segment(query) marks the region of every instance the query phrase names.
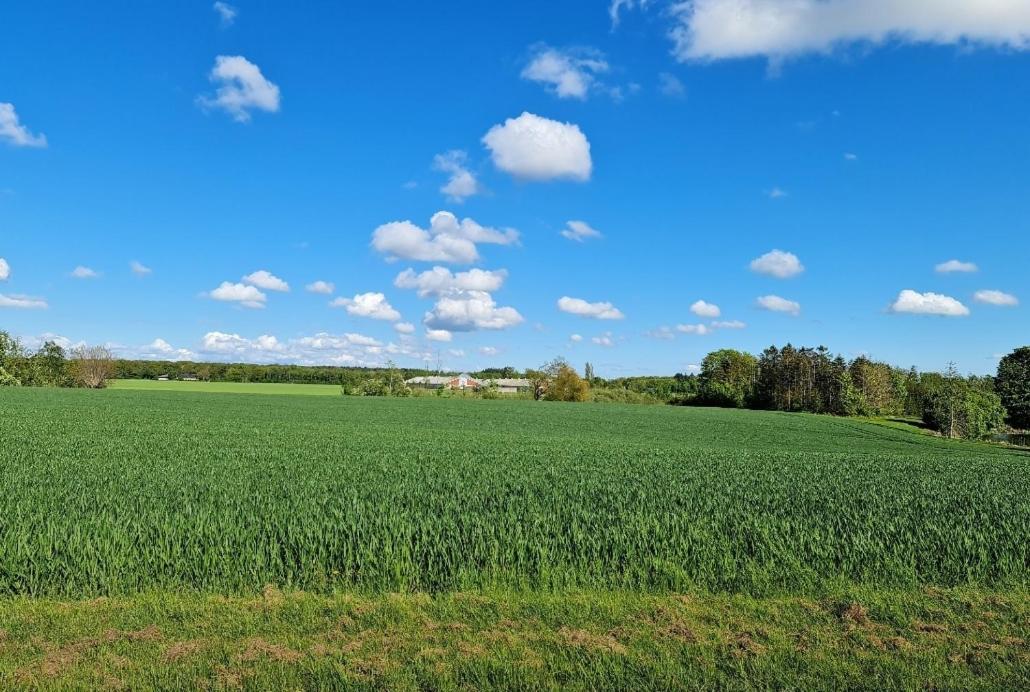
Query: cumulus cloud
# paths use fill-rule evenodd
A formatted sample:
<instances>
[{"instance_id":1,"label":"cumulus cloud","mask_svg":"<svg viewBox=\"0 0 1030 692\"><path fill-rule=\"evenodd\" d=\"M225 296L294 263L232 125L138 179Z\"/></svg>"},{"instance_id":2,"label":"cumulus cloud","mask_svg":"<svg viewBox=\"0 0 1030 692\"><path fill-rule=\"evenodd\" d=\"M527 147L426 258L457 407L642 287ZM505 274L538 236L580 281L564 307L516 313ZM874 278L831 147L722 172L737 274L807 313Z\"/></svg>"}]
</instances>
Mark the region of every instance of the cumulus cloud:
<instances>
[{"instance_id":1,"label":"cumulus cloud","mask_svg":"<svg viewBox=\"0 0 1030 692\"><path fill-rule=\"evenodd\" d=\"M955 259L940 263L935 266L935 271L939 273L973 273L978 271L978 267L975 263L962 261Z\"/></svg>"},{"instance_id":2,"label":"cumulus cloud","mask_svg":"<svg viewBox=\"0 0 1030 692\"><path fill-rule=\"evenodd\" d=\"M452 150L443 154L439 154L434 157L434 169L449 174L449 178L446 184L441 187L440 191L447 196L449 200L460 204L468 197L481 193L482 189L477 179L466 167L467 159L467 152L460 150Z\"/></svg>"},{"instance_id":3,"label":"cumulus cloud","mask_svg":"<svg viewBox=\"0 0 1030 692\"><path fill-rule=\"evenodd\" d=\"M602 237L602 233L595 229L585 222L580 220L571 220L567 222L566 228L561 231L561 235L566 238L578 242L582 242L591 238L598 238Z\"/></svg>"},{"instance_id":4,"label":"cumulus cloud","mask_svg":"<svg viewBox=\"0 0 1030 692\"><path fill-rule=\"evenodd\" d=\"M165 340L161 338L156 338L152 343L139 349L122 349L123 354L127 351L134 351L134 355L140 358L145 359L176 361L190 361L196 359L196 354L188 349L175 347Z\"/></svg>"},{"instance_id":5,"label":"cumulus cloud","mask_svg":"<svg viewBox=\"0 0 1030 692\"><path fill-rule=\"evenodd\" d=\"M607 332L599 336L592 337L591 341L596 345L607 347L613 347L615 343L611 332Z\"/></svg>"},{"instance_id":6,"label":"cumulus cloud","mask_svg":"<svg viewBox=\"0 0 1030 692\"><path fill-rule=\"evenodd\" d=\"M238 122L248 122L251 118L251 110L260 110L268 112L278 112L280 105L280 91L278 86L264 77L259 67L242 56L217 56L214 67L208 76L210 80L219 85L214 96L198 96L198 103L205 108L219 108L226 111Z\"/></svg>"},{"instance_id":7,"label":"cumulus cloud","mask_svg":"<svg viewBox=\"0 0 1030 692\"><path fill-rule=\"evenodd\" d=\"M443 329L426 329L426 338L431 341L440 342L450 342L453 337L452 333L450 331Z\"/></svg>"},{"instance_id":8,"label":"cumulus cloud","mask_svg":"<svg viewBox=\"0 0 1030 692\"><path fill-rule=\"evenodd\" d=\"M403 345L385 344L372 337L356 333L338 335L322 332L313 335L285 340L267 334L252 338L216 331L207 333L203 338L200 351L218 360L254 362L296 363L306 365L339 365L368 366L381 365L386 358L396 355L403 355L422 360L430 354Z\"/></svg>"},{"instance_id":9,"label":"cumulus cloud","mask_svg":"<svg viewBox=\"0 0 1030 692\"><path fill-rule=\"evenodd\" d=\"M290 290L287 282L265 270L259 270L242 277L243 282L261 289L280 292L287 292Z\"/></svg>"},{"instance_id":10,"label":"cumulus cloud","mask_svg":"<svg viewBox=\"0 0 1030 692\"><path fill-rule=\"evenodd\" d=\"M949 296L931 292L921 293L907 289L901 291L889 310L894 313L922 314L954 317L959 316L965 316L970 313L969 309L959 301Z\"/></svg>"},{"instance_id":11,"label":"cumulus cloud","mask_svg":"<svg viewBox=\"0 0 1030 692\"><path fill-rule=\"evenodd\" d=\"M47 140L44 134L34 135L20 122L13 104L0 102L0 141L5 141L12 146L21 147L32 147L43 148L47 146Z\"/></svg>"},{"instance_id":12,"label":"cumulus cloud","mask_svg":"<svg viewBox=\"0 0 1030 692\"><path fill-rule=\"evenodd\" d=\"M558 49L543 45L534 46L532 57L521 73L522 79L544 84L550 92L561 98L572 98L585 100L591 91L601 87L596 75L606 73L610 67L599 51L585 48Z\"/></svg>"},{"instance_id":13,"label":"cumulus cloud","mask_svg":"<svg viewBox=\"0 0 1030 692\"><path fill-rule=\"evenodd\" d=\"M406 322L399 322L394 325L394 329L400 334L405 335L409 335L415 333L415 327L412 323Z\"/></svg>"},{"instance_id":14,"label":"cumulus cloud","mask_svg":"<svg viewBox=\"0 0 1030 692\"><path fill-rule=\"evenodd\" d=\"M333 293L335 289L335 287L333 283L321 280L317 280L309 284L305 287L308 292L319 294L329 295Z\"/></svg>"},{"instance_id":15,"label":"cumulus cloud","mask_svg":"<svg viewBox=\"0 0 1030 692\"><path fill-rule=\"evenodd\" d=\"M142 277L150 275L152 273L152 269L133 259L129 264L131 272L138 277Z\"/></svg>"},{"instance_id":16,"label":"cumulus cloud","mask_svg":"<svg viewBox=\"0 0 1030 692\"><path fill-rule=\"evenodd\" d=\"M337 298L329 304L333 307L344 307L349 314L378 320L395 321L401 319L401 314L392 307L383 293L375 292L356 294L353 298Z\"/></svg>"},{"instance_id":17,"label":"cumulus cloud","mask_svg":"<svg viewBox=\"0 0 1030 692\"><path fill-rule=\"evenodd\" d=\"M504 124L494 125L481 140L490 151L494 165L499 169L521 180L534 181L543 181L555 179L568 179L576 181L588 181L591 175L592 165L589 142L577 125L547 119L525 111L519 117L507 119Z\"/></svg>"},{"instance_id":18,"label":"cumulus cloud","mask_svg":"<svg viewBox=\"0 0 1030 692\"><path fill-rule=\"evenodd\" d=\"M0 281L7 281L10 276L10 267L8 263L4 258L0 257Z\"/></svg>"},{"instance_id":19,"label":"cumulus cloud","mask_svg":"<svg viewBox=\"0 0 1030 692\"><path fill-rule=\"evenodd\" d=\"M789 252L775 249L755 259L750 264L751 271L781 279L789 278L802 273L805 269L797 256Z\"/></svg>"},{"instance_id":20,"label":"cumulus cloud","mask_svg":"<svg viewBox=\"0 0 1030 692\"><path fill-rule=\"evenodd\" d=\"M709 334L711 331L709 327L703 324L680 324L676 326L676 331L684 334L701 335L701 336Z\"/></svg>"},{"instance_id":21,"label":"cumulus cloud","mask_svg":"<svg viewBox=\"0 0 1030 692\"><path fill-rule=\"evenodd\" d=\"M73 278L80 279L90 279L99 278L100 274L91 268L79 265L70 274Z\"/></svg>"},{"instance_id":22,"label":"cumulus cloud","mask_svg":"<svg viewBox=\"0 0 1030 692\"><path fill-rule=\"evenodd\" d=\"M992 305L1006 307L1013 307L1018 305L1019 301L1016 296L997 290L979 290L973 295L976 302Z\"/></svg>"},{"instance_id":23,"label":"cumulus cloud","mask_svg":"<svg viewBox=\"0 0 1030 692\"><path fill-rule=\"evenodd\" d=\"M717 305L709 303L703 300L699 300L690 305L690 311L699 317L710 318L718 318L721 314L721 310Z\"/></svg>"},{"instance_id":24,"label":"cumulus cloud","mask_svg":"<svg viewBox=\"0 0 1030 692\"><path fill-rule=\"evenodd\" d=\"M591 303L582 299L565 296L556 301L559 311L584 317L606 320L619 320L624 318L624 314L610 302L599 302Z\"/></svg>"},{"instance_id":25,"label":"cumulus cloud","mask_svg":"<svg viewBox=\"0 0 1030 692\"><path fill-rule=\"evenodd\" d=\"M238 9L235 7L225 2L219 0L213 3L213 9L218 15L222 25L227 27L233 24L238 14Z\"/></svg>"},{"instance_id":26,"label":"cumulus cloud","mask_svg":"<svg viewBox=\"0 0 1030 692\"><path fill-rule=\"evenodd\" d=\"M995 0L976 2L964 0L754 0L685 0L672 5L674 54L680 61L704 61L765 56L776 62L806 53L828 53L839 47L857 44L918 43L943 45L986 46L1023 50L1030 48L1030 6L1022 0Z\"/></svg>"},{"instance_id":27,"label":"cumulus cloud","mask_svg":"<svg viewBox=\"0 0 1030 692\"><path fill-rule=\"evenodd\" d=\"M582 342L583 338L582 335L578 334L573 334L571 335L570 336L570 341L574 343L577 343Z\"/></svg>"},{"instance_id":28,"label":"cumulus cloud","mask_svg":"<svg viewBox=\"0 0 1030 692\"><path fill-rule=\"evenodd\" d=\"M489 357L493 357L499 355L501 351L498 348L490 346L483 346L478 349L478 351L481 355Z\"/></svg>"},{"instance_id":29,"label":"cumulus cloud","mask_svg":"<svg viewBox=\"0 0 1030 692\"><path fill-rule=\"evenodd\" d=\"M419 296L439 295L454 290L460 290L492 292L501 288L507 276L507 271L503 270L492 271L475 268L468 271L453 273L445 267L436 266L419 274L410 268L402 272L395 278L394 285L399 288L417 290Z\"/></svg>"},{"instance_id":30,"label":"cumulus cloud","mask_svg":"<svg viewBox=\"0 0 1030 692\"><path fill-rule=\"evenodd\" d=\"M469 264L479 260L477 244L513 245L519 241L519 233L513 229L500 230L482 226L469 218L459 220L451 212L441 211L431 216L429 229L423 229L409 221L391 222L380 226L373 232L372 247L390 260L403 259L418 261Z\"/></svg>"},{"instance_id":31,"label":"cumulus cloud","mask_svg":"<svg viewBox=\"0 0 1030 692\"><path fill-rule=\"evenodd\" d=\"M525 320L513 307L498 307L491 295L485 291L475 290L452 290L439 297L432 310L426 313L423 323L430 329L462 332L480 329L497 330L516 326Z\"/></svg>"},{"instance_id":32,"label":"cumulus cloud","mask_svg":"<svg viewBox=\"0 0 1030 692\"><path fill-rule=\"evenodd\" d=\"M241 283L234 283L226 281L208 294L211 299L226 302L235 302L247 308L258 309L265 307L267 296L255 287Z\"/></svg>"},{"instance_id":33,"label":"cumulus cloud","mask_svg":"<svg viewBox=\"0 0 1030 692\"><path fill-rule=\"evenodd\" d=\"M686 94L686 90L682 82L675 76L666 72L659 73L659 92L666 96L674 98L684 98Z\"/></svg>"},{"instance_id":34,"label":"cumulus cloud","mask_svg":"<svg viewBox=\"0 0 1030 692\"><path fill-rule=\"evenodd\" d=\"M651 0L611 0L609 7L609 14L613 29L619 25L620 17L622 11L632 9L636 7L645 8L650 4Z\"/></svg>"},{"instance_id":35,"label":"cumulus cloud","mask_svg":"<svg viewBox=\"0 0 1030 692\"><path fill-rule=\"evenodd\" d=\"M711 326L716 329L743 329L747 326L744 322L737 320L731 320L729 321L715 321L711 323Z\"/></svg>"},{"instance_id":36,"label":"cumulus cloud","mask_svg":"<svg viewBox=\"0 0 1030 692\"><path fill-rule=\"evenodd\" d=\"M15 294L0 294L0 308L27 309L46 309L48 305L45 299L23 295Z\"/></svg>"},{"instance_id":37,"label":"cumulus cloud","mask_svg":"<svg viewBox=\"0 0 1030 692\"><path fill-rule=\"evenodd\" d=\"M760 296L757 300L757 305L761 308L768 311L786 313L795 316L799 315L801 310L801 305L797 302L785 299L775 295Z\"/></svg>"}]
</instances>

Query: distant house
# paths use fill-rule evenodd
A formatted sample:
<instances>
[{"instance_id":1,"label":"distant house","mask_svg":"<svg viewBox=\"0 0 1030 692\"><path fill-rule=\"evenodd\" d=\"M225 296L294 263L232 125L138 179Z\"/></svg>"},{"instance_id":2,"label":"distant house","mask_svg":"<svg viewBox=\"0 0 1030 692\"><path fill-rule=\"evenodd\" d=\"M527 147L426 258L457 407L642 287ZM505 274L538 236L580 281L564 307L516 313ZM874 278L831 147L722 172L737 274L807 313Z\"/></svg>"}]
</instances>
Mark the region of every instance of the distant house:
<instances>
[{"instance_id":1,"label":"distant house","mask_svg":"<svg viewBox=\"0 0 1030 692\"><path fill-rule=\"evenodd\" d=\"M530 380L523 378L499 378L487 381L487 386L495 387L499 393L506 394L512 394L528 392L532 391L532 384Z\"/></svg>"},{"instance_id":2,"label":"distant house","mask_svg":"<svg viewBox=\"0 0 1030 692\"><path fill-rule=\"evenodd\" d=\"M166 374L162 374L157 377L158 382L159 381L169 381L170 377Z\"/></svg>"},{"instance_id":3,"label":"distant house","mask_svg":"<svg viewBox=\"0 0 1030 692\"><path fill-rule=\"evenodd\" d=\"M405 383L409 388L434 390L445 389L460 391L470 390L475 391L485 387L495 387L499 393L512 394L531 391L533 386L530 381L525 379L509 378L493 379L485 381L477 380L467 373L463 373L456 376L451 375L443 376L421 376L408 379Z\"/></svg>"},{"instance_id":4,"label":"distant house","mask_svg":"<svg viewBox=\"0 0 1030 692\"><path fill-rule=\"evenodd\" d=\"M198 377L194 374L190 373L185 373L179 378L183 381L188 381L192 382L194 381L198 381Z\"/></svg>"}]
</instances>

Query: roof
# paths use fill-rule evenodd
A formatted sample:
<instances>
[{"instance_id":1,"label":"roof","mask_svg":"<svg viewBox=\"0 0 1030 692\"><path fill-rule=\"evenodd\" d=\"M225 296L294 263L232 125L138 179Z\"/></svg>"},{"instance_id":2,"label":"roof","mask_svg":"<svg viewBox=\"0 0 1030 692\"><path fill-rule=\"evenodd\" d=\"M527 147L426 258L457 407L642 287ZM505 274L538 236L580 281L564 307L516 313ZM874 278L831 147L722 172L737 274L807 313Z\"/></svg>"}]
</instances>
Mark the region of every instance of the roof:
<instances>
[{"instance_id":1,"label":"roof","mask_svg":"<svg viewBox=\"0 0 1030 692\"><path fill-rule=\"evenodd\" d=\"M410 378L404 382L407 384L422 384L426 385L435 384L443 385L448 384L455 378L452 376L421 376Z\"/></svg>"},{"instance_id":2,"label":"roof","mask_svg":"<svg viewBox=\"0 0 1030 692\"><path fill-rule=\"evenodd\" d=\"M489 383L492 383L504 387L529 387L533 385L530 380L523 378L499 378L495 379L491 379L485 380Z\"/></svg>"}]
</instances>

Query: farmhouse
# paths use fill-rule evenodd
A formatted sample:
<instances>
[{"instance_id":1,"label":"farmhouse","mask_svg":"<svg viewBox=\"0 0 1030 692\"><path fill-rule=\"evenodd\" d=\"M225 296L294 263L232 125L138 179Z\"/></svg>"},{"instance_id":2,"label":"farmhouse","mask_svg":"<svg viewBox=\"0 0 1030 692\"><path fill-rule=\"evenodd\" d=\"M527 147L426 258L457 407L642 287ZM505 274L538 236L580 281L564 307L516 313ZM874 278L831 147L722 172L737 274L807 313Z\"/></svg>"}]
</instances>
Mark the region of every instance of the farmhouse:
<instances>
[{"instance_id":1,"label":"farmhouse","mask_svg":"<svg viewBox=\"0 0 1030 692\"><path fill-rule=\"evenodd\" d=\"M437 376L421 376L408 379L405 383L411 388L418 389L429 389L433 390L446 389L461 391L469 390L476 391L483 388L495 388L499 393L512 394L531 391L532 386L529 380L517 378L505 378L485 380L477 380L465 372L456 376L451 375Z\"/></svg>"}]
</instances>

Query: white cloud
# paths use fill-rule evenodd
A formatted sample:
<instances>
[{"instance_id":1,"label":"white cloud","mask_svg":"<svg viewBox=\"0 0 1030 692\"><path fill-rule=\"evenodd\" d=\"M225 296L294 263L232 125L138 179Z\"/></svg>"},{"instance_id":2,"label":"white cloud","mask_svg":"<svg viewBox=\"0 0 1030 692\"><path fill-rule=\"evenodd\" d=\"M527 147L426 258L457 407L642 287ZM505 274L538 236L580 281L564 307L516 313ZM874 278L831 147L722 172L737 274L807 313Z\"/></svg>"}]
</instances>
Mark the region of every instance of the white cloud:
<instances>
[{"instance_id":1,"label":"white cloud","mask_svg":"<svg viewBox=\"0 0 1030 692\"><path fill-rule=\"evenodd\" d=\"M574 343L577 343L582 342L583 338L582 335L578 334L573 334L571 335L570 336L570 341Z\"/></svg>"},{"instance_id":2,"label":"white cloud","mask_svg":"<svg viewBox=\"0 0 1030 692\"><path fill-rule=\"evenodd\" d=\"M234 22L238 14L238 9L235 7L225 2L219 0L213 3L213 9L218 15L223 26L231 26Z\"/></svg>"},{"instance_id":3,"label":"white cloud","mask_svg":"<svg viewBox=\"0 0 1030 692\"><path fill-rule=\"evenodd\" d=\"M134 260L129 263L130 269L135 276L142 277L152 274L152 269L135 260Z\"/></svg>"},{"instance_id":4,"label":"white cloud","mask_svg":"<svg viewBox=\"0 0 1030 692\"><path fill-rule=\"evenodd\" d=\"M467 153L461 150L452 150L443 154L439 154L434 157L434 169L444 172L450 176L446 184L441 187L440 191L447 196L449 200L460 204L468 197L481 193L482 189L476 178L466 167Z\"/></svg>"},{"instance_id":5,"label":"white cloud","mask_svg":"<svg viewBox=\"0 0 1030 692\"><path fill-rule=\"evenodd\" d=\"M690 311L699 317L712 318L718 318L721 314L721 310L717 305L709 303L703 300L699 300L690 305Z\"/></svg>"},{"instance_id":6,"label":"white cloud","mask_svg":"<svg viewBox=\"0 0 1030 692\"><path fill-rule=\"evenodd\" d=\"M10 276L10 267L8 263L4 258L0 257L0 281L7 281Z\"/></svg>"},{"instance_id":7,"label":"white cloud","mask_svg":"<svg viewBox=\"0 0 1030 692\"><path fill-rule=\"evenodd\" d=\"M501 351L498 348L489 346L483 346L478 349L478 351L481 355L489 357L493 357L499 355Z\"/></svg>"},{"instance_id":8,"label":"white cloud","mask_svg":"<svg viewBox=\"0 0 1030 692\"><path fill-rule=\"evenodd\" d=\"M765 310L776 312L781 312L796 316L800 314L801 308L800 303L785 299L775 295L766 295L758 298L757 303L759 307Z\"/></svg>"},{"instance_id":9,"label":"white cloud","mask_svg":"<svg viewBox=\"0 0 1030 692\"><path fill-rule=\"evenodd\" d=\"M337 298L329 304L333 307L344 307L349 314L379 320L396 321L401 319L401 314L391 306L383 293L375 292L368 292L362 294L358 294L351 298Z\"/></svg>"},{"instance_id":10,"label":"white cloud","mask_svg":"<svg viewBox=\"0 0 1030 692\"><path fill-rule=\"evenodd\" d=\"M408 221L392 222L379 226L373 233L371 246L390 260L405 259L418 261L468 264L479 260L477 243L505 245L517 244L520 234L513 229L499 230L482 226L468 217L460 221L451 212L441 211L432 216L429 229L425 230Z\"/></svg>"},{"instance_id":11,"label":"white cloud","mask_svg":"<svg viewBox=\"0 0 1030 692\"><path fill-rule=\"evenodd\" d=\"M503 125L494 125L481 140L491 152L493 162L497 168L519 179L533 181L542 181L554 179L589 180L592 170L592 162L589 142L577 125L559 122L525 112L516 118L507 119Z\"/></svg>"},{"instance_id":12,"label":"white cloud","mask_svg":"<svg viewBox=\"0 0 1030 692\"><path fill-rule=\"evenodd\" d=\"M4 141L16 147L34 147L43 148L47 146L47 140L44 134L34 135L20 122L13 104L0 102L0 141Z\"/></svg>"},{"instance_id":13,"label":"white cloud","mask_svg":"<svg viewBox=\"0 0 1030 692\"><path fill-rule=\"evenodd\" d=\"M518 325L525 320L513 307L498 307L490 294L484 291L474 290L452 290L439 297L432 310L426 313L424 323L429 329L441 329L453 332L472 331L478 329L504 329Z\"/></svg>"},{"instance_id":14,"label":"white cloud","mask_svg":"<svg viewBox=\"0 0 1030 692\"><path fill-rule=\"evenodd\" d=\"M1022 0L803 0L689 0L677 2L670 8L676 24L671 32L676 57L682 61L704 61L762 56L777 61L807 53L828 53L839 47L857 44L920 43L947 45L1002 47L1015 50L1030 49L1030 5Z\"/></svg>"},{"instance_id":15,"label":"white cloud","mask_svg":"<svg viewBox=\"0 0 1030 692\"><path fill-rule=\"evenodd\" d=\"M91 268L80 265L75 268L70 274L73 278L80 279L90 279L99 278L100 274Z\"/></svg>"},{"instance_id":16,"label":"white cloud","mask_svg":"<svg viewBox=\"0 0 1030 692\"><path fill-rule=\"evenodd\" d=\"M659 73L659 90L663 95L675 98L684 98L686 94L686 90L682 82L675 76L666 72Z\"/></svg>"},{"instance_id":17,"label":"white cloud","mask_svg":"<svg viewBox=\"0 0 1030 692\"><path fill-rule=\"evenodd\" d=\"M426 329L426 338L431 341L440 342L450 342L453 336L450 331L443 329Z\"/></svg>"},{"instance_id":18,"label":"white cloud","mask_svg":"<svg viewBox=\"0 0 1030 692\"><path fill-rule=\"evenodd\" d=\"M335 289L335 287L333 283L321 280L318 280L307 285L305 289L309 292L319 294L329 295L333 293Z\"/></svg>"},{"instance_id":19,"label":"white cloud","mask_svg":"<svg viewBox=\"0 0 1030 692\"><path fill-rule=\"evenodd\" d=\"M607 347L612 347L616 344L610 331L603 334L603 335L592 337L591 341L596 345Z\"/></svg>"},{"instance_id":20,"label":"white cloud","mask_svg":"<svg viewBox=\"0 0 1030 692\"><path fill-rule=\"evenodd\" d=\"M709 334L711 330L709 327L703 324L680 324L676 326L676 331L684 334L701 335L701 336Z\"/></svg>"},{"instance_id":21,"label":"white cloud","mask_svg":"<svg viewBox=\"0 0 1030 692\"><path fill-rule=\"evenodd\" d=\"M567 227L560 232L562 236L573 241L582 242L587 239L592 238L598 238L602 237L602 233L593 228L584 221L576 220L571 220L567 222Z\"/></svg>"},{"instance_id":22,"label":"white cloud","mask_svg":"<svg viewBox=\"0 0 1030 692\"><path fill-rule=\"evenodd\" d=\"M711 326L716 329L743 329L747 326L744 322L737 320L731 320L729 321L715 321L711 323Z\"/></svg>"},{"instance_id":23,"label":"white cloud","mask_svg":"<svg viewBox=\"0 0 1030 692\"><path fill-rule=\"evenodd\" d=\"M176 361L190 361L196 359L196 354L188 349L175 347L165 340L161 338L156 338L152 343L138 350L135 354L145 359Z\"/></svg>"},{"instance_id":24,"label":"white cloud","mask_svg":"<svg viewBox=\"0 0 1030 692\"><path fill-rule=\"evenodd\" d=\"M585 100L591 91L600 86L595 76L609 71L609 66L599 51L584 48L561 50L543 45L535 46L533 56L520 75L522 79L542 83L554 94L561 98L572 98Z\"/></svg>"},{"instance_id":25,"label":"white cloud","mask_svg":"<svg viewBox=\"0 0 1030 692\"><path fill-rule=\"evenodd\" d=\"M257 309L265 307L267 296L255 287L239 283L233 283L226 281L209 293L209 297L215 300L227 302L236 302L245 307Z\"/></svg>"},{"instance_id":26,"label":"white cloud","mask_svg":"<svg viewBox=\"0 0 1030 692\"><path fill-rule=\"evenodd\" d=\"M29 309L46 309L48 305L45 299L16 294L0 294L0 308Z\"/></svg>"},{"instance_id":27,"label":"white cloud","mask_svg":"<svg viewBox=\"0 0 1030 692\"><path fill-rule=\"evenodd\" d=\"M996 290L979 290L974 295L974 300L981 303L998 306L1010 307L1017 306L1019 302L1018 298L1011 294Z\"/></svg>"},{"instance_id":28,"label":"white cloud","mask_svg":"<svg viewBox=\"0 0 1030 692\"><path fill-rule=\"evenodd\" d=\"M501 288L507 276L507 271L503 270L492 271L475 268L468 271L453 273L445 267L436 266L419 274L410 268L402 272L395 278L394 285L399 288L417 290L420 297L436 295L455 290L480 291L492 292Z\"/></svg>"},{"instance_id":29,"label":"white cloud","mask_svg":"<svg viewBox=\"0 0 1030 692\"><path fill-rule=\"evenodd\" d=\"M405 335L409 335L415 333L415 327L412 323L406 322L399 322L394 325L394 329L400 334Z\"/></svg>"},{"instance_id":30,"label":"white cloud","mask_svg":"<svg viewBox=\"0 0 1030 692\"><path fill-rule=\"evenodd\" d=\"M750 262L750 267L752 271L782 279L789 278L801 273L805 270L797 255L775 249Z\"/></svg>"},{"instance_id":31,"label":"white cloud","mask_svg":"<svg viewBox=\"0 0 1030 692\"><path fill-rule=\"evenodd\" d=\"M620 14L623 9L629 10L635 7L646 8L651 0L611 0L609 7L609 14L613 29L618 26L620 19Z\"/></svg>"},{"instance_id":32,"label":"white cloud","mask_svg":"<svg viewBox=\"0 0 1030 692\"><path fill-rule=\"evenodd\" d=\"M857 154L849 152L845 152L842 157L847 161L856 161L858 158Z\"/></svg>"},{"instance_id":33,"label":"white cloud","mask_svg":"<svg viewBox=\"0 0 1030 692\"><path fill-rule=\"evenodd\" d=\"M464 358L466 354L463 349L448 349L448 354L453 357L458 358Z\"/></svg>"},{"instance_id":34,"label":"white cloud","mask_svg":"<svg viewBox=\"0 0 1030 692\"><path fill-rule=\"evenodd\" d=\"M265 270L259 270L241 278L243 282L257 287L264 290L268 290L280 292L288 292L290 289L287 282Z\"/></svg>"},{"instance_id":35,"label":"white cloud","mask_svg":"<svg viewBox=\"0 0 1030 692\"><path fill-rule=\"evenodd\" d=\"M969 314L969 309L956 299L948 296L931 292L921 293L907 289L901 291L894 303L890 306L889 311L896 313L921 314L947 316L965 316Z\"/></svg>"},{"instance_id":36,"label":"white cloud","mask_svg":"<svg viewBox=\"0 0 1030 692\"><path fill-rule=\"evenodd\" d=\"M767 196L771 199L779 199L784 198L788 196L788 192L779 187L775 186L766 192Z\"/></svg>"},{"instance_id":37,"label":"white cloud","mask_svg":"<svg viewBox=\"0 0 1030 692\"><path fill-rule=\"evenodd\" d=\"M609 302L601 302L591 303L582 299L565 296L558 300L557 305L560 311L585 317L607 320L616 320L624 318L624 314Z\"/></svg>"},{"instance_id":38,"label":"white cloud","mask_svg":"<svg viewBox=\"0 0 1030 692\"><path fill-rule=\"evenodd\" d=\"M953 259L939 264L935 265L935 271L939 273L973 273L978 271L978 267L975 263L962 261Z\"/></svg>"},{"instance_id":39,"label":"white cloud","mask_svg":"<svg viewBox=\"0 0 1030 692\"><path fill-rule=\"evenodd\" d=\"M671 327L663 325L653 330L646 332L645 335L651 338L662 340L670 341L675 339L675 332Z\"/></svg>"},{"instance_id":40,"label":"white cloud","mask_svg":"<svg viewBox=\"0 0 1030 692\"><path fill-rule=\"evenodd\" d=\"M217 56L214 67L209 76L211 81L219 84L214 97L206 96L198 97L198 103L207 108L221 108L231 115L236 122L248 122L251 118L250 110L255 109L270 112L278 112L280 105L280 92L279 87L264 77L258 66L241 56Z\"/></svg>"}]
</instances>

